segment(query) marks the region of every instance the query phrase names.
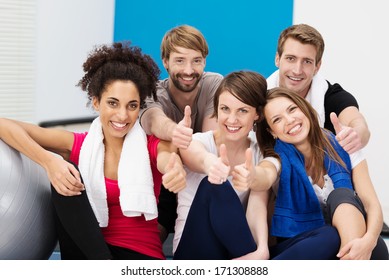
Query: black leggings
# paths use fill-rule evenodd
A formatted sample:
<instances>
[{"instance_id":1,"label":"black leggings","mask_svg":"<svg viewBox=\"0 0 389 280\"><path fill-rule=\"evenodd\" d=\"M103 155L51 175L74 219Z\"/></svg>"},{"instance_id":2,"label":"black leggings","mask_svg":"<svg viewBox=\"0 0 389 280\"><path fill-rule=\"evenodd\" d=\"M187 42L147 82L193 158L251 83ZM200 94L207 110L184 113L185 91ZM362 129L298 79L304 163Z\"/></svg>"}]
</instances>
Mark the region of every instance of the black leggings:
<instances>
[{"instance_id":1,"label":"black leggings","mask_svg":"<svg viewBox=\"0 0 389 280\"><path fill-rule=\"evenodd\" d=\"M91 207L85 191L83 191L81 195L75 196L61 196L52 186L52 199L56 214L56 224L60 248L61 254L61 259L71 260L92 259L98 260L101 259L111 259L113 258L109 249L105 241L101 230Z\"/></svg>"},{"instance_id":2,"label":"black leggings","mask_svg":"<svg viewBox=\"0 0 389 280\"><path fill-rule=\"evenodd\" d=\"M131 259L135 260L156 259L149 256L128 249L115 246L106 243L100 227L87 197L86 191L82 191L81 195L73 196L62 196L51 186L52 201L54 206L56 219L56 226L61 254L61 259L66 260L93 260L116 259Z\"/></svg>"}]
</instances>

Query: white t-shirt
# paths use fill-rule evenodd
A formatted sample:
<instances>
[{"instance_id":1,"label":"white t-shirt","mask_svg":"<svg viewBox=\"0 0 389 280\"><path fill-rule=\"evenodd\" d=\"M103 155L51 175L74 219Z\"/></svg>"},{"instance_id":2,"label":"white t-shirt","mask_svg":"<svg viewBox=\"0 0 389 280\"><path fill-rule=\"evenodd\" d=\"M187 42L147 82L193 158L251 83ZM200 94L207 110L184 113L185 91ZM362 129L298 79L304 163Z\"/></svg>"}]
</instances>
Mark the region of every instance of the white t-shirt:
<instances>
[{"instance_id":1,"label":"white t-shirt","mask_svg":"<svg viewBox=\"0 0 389 280\"><path fill-rule=\"evenodd\" d=\"M313 188L322 208L322 210L325 206L329 195L334 189L333 183L331 178L327 174L323 176L324 178L324 184L323 188L322 188L316 184L313 184ZM365 159L365 158L362 151L360 150L350 155L350 157L351 165L352 169ZM309 179L312 185L312 179L310 176Z\"/></svg>"}]
</instances>

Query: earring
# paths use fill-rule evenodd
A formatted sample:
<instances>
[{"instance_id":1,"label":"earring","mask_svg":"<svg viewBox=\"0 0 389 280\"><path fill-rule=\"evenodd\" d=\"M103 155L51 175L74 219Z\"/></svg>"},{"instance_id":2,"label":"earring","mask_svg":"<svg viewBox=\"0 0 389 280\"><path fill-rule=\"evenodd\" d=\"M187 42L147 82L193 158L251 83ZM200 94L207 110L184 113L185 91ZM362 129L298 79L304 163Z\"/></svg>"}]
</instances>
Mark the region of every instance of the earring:
<instances>
[{"instance_id":1,"label":"earring","mask_svg":"<svg viewBox=\"0 0 389 280\"><path fill-rule=\"evenodd\" d=\"M257 130L257 124L256 120L253 124L253 128L252 128L255 133Z\"/></svg>"},{"instance_id":2,"label":"earring","mask_svg":"<svg viewBox=\"0 0 389 280\"><path fill-rule=\"evenodd\" d=\"M278 137L274 135L273 136L274 140L277 140Z\"/></svg>"}]
</instances>

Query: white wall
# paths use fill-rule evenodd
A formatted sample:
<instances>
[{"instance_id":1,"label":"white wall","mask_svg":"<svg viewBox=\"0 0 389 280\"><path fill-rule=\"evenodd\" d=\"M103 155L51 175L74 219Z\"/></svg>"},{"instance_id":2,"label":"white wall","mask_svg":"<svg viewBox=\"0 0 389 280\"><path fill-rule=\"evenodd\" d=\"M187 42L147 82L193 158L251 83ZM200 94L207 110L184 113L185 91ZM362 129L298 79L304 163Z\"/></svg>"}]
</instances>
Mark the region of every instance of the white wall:
<instances>
[{"instance_id":1,"label":"white wall","mask_svg":"<svg viewBox=\"0 0 389 280\"><path fill-rule=\"evenodd\" d=\"M56 120L66 118L75 118L89 116L93 113L86 105L87 101L85 93L75 86L83 75L82 65L88 54L96 44L109 43L113 41L114 6L115 0L37 0L37 48L36 61L37 65L36 106L35 122Z\"/></svg>"},{"instance_id":2,"label":"white wall","mask_svg":"<svg viewBox=\"0 0 389 280\"><path fill-rule=\"evenodd\" d=\"M387 53L389 49L388 34L389 20L386 1L376 0L365 1L361 0L347 0L343 1L335 0L318 1L306 0L294 0L294 23L306 23L312 25L320 31L324 38L326 45L321 72L330 82L337 82L356 97L359 103L361 112L365 115L371 131L371 139L365 151L369 166L370 174L383 207L385 221L389 223L389 188L386 177L389 173L389 150L387 145L389 132L389 88L385 83L389 78L389 57Z\"/></svg>"}]
</instances>

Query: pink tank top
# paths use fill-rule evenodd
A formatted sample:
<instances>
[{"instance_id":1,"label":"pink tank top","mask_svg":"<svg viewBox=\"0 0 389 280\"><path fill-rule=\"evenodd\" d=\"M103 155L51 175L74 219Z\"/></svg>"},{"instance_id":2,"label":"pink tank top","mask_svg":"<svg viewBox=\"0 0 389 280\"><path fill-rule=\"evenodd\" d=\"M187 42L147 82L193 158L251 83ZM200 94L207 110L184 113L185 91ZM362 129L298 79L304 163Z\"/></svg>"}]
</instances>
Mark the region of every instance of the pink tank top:
<instances>
[{"instance_id":1,"label":"pink tank top","mask_svg":"<svg viewBox=\"0 0 389 280\"><path fill-rule=\"evenodd\" d=\"M119 202L119 196L120 192L117 181L105 177L109 215L109 222L107 227L101 228L105 239L107 243L112 245L130 249L137 252L153 257L161 259L165 259L162 249L162 244L160 240L157 219L146 221L144 216L136 217L127 217L122 214ZM162 175L157 168L157 146L160 140L153 136L147 136L148 144L148 148L150 160L154 183L154 192L158 202L162 181ZM70 158L71 161L78 165L81 146L88 132L84 133L74 133L74 142Z\"/></svg>"}]
</instances>

